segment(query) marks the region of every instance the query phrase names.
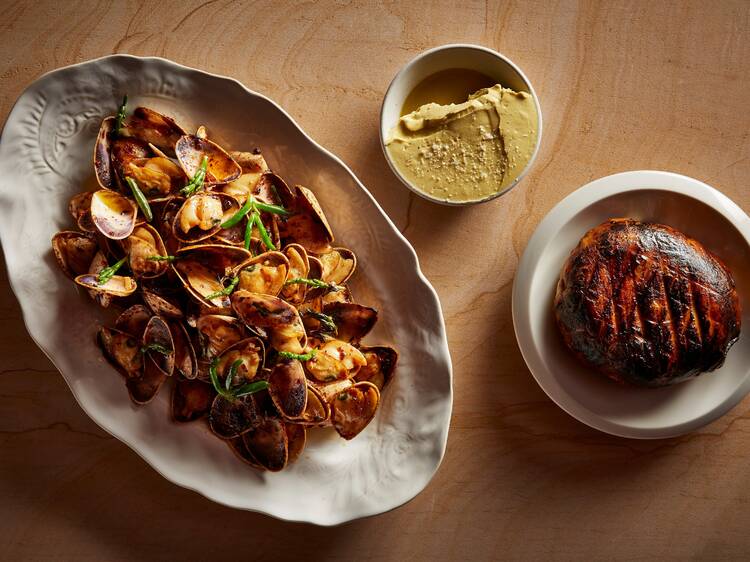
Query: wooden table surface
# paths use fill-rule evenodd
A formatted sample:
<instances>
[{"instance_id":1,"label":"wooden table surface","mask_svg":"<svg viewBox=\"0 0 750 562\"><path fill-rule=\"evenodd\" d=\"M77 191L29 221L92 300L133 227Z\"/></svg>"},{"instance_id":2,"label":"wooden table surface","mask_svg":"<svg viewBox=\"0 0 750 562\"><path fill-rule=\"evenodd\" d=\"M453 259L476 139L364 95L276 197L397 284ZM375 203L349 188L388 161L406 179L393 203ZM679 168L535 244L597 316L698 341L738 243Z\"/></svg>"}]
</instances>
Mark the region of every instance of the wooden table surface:
<instances>
[{"instance_id":1,"label":"wooden table surface","mask_svg":"<svg viewBox=\"0 0 750 562\"><path fill-rule=\"evenodd\" d=\"M306 131L348 163L416 248L423 269L442 298L455 374L455 401L447 454L435 478L415 500L393 512L330 529L280 522L266 516L227 509L166 481L125 446L101 431L78 407L58 372L29 339L2 266L0 303L0 559L124 560L129 559L303 559L350 560L747 558L750 554L750 399L710 426L682 438L639 442L610 437L576 422L551 402L531 378L517 347L511 321L511 287L519 257L538 222L561 198L593 178L628 169L664 169L687 174L717 187L750 211L750 2L550 2L546 1L433 3L348 2L250 3L215 0L198 4L174 0L157 2L4 2L0 30L0 116L4 119L21 91L46 70L112 53L157 55L208 71L232 76L282 104ZM513 192L487 205L461 209L434 206L411 195L390 173L379 148L377 130L381 98L395 72L421 50L449 42L476 42L504 52L522 67L536 87L544 112L544 139L534 170Z\"/></svg>"}]
</instances>

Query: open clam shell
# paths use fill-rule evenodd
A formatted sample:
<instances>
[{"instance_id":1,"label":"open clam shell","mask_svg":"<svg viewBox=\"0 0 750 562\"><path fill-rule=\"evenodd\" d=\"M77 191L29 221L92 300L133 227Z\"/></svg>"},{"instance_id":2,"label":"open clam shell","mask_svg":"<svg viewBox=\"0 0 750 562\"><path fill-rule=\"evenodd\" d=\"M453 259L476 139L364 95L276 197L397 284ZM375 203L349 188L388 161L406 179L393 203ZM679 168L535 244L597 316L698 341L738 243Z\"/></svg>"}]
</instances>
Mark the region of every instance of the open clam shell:
<instances>
[{"instance_id":1,"label":"open clam shell","mask_svg":"<svg viewBox=\"0 0 750 562\"><path fill-rule=\"evenodd\" d=\"M335 291L330 290L318 289L309 290L306 297L306 307L317 312L323 312L323 310L328 304L338 302L353 302L353 297L349 288L347 285L341 285L339 289Z\"/></svg>"},{"instance_id":2,"label":"open clam shell","mask_svg":"<svg viewBox=\"0 0 750 562\"><path fill-rule=\"evenodd\" d=\"M320 299L321 309L330 303L337 302L354 302L354 300L351 291L347 285L340 285L342 288L336 291L328 291L321 295Z\"/></svg>"},{"instance_id":3,"label":"open clam shell","mask_svg":"<svg viewBox=\"0 0 750 562\"><path fill-rule=\"evenodd\" d=\"M287 434L288 452L288 464L295 462L301 455L304 449L306 442L306 437L307 431L305 426L301 424L294 424L286 422L285 425L285 429Z\"/></svg>"},{"instance_id":4,"label":"open clam shell","mask_svg":"<svg viewBox=\"0 0 750 562\"><path fill-rule=\"evenodd\" d=\"M268 168L266 161L259 152L236 152L230 151L229 154L241 168L241 175L235 180L223 186L222 191L236 198L239 202L243 203L247 200L248 196L252 194L259 200L270 203L273 203L260 198L256 192L258 184L263 174Z\"/></svg>"},{"instance_id":5,"label":"open clam shell","mask_svg":"<svg viewBox=\"0 0 750 562\"><path fill-rule=\"evenodd\" d=\"M132 233L135 227L138 208L135 202L114 191L106 190L100 190L93 193L91 200L91 217L94 224L101 234L110 239L119 240L126 238Z\"/></svg>"},{"instance_id":6,"label":"open clam shell","mask_svg":"<svg viewBox=\"0 0 750 562\"><path fill-rule=\"evenodd\" d=\"M80 285L95 293L100 293L116 297L124 297L130 295L136 291L137 284L133 278L124 276L114 275L104 283L99 284L98 274L87 273L76 277L75 282Z\"/></svg>"},{"instance_id":7,"label":"open clam shell","mask_svg":"<svg viewBox=\"0 0 750 562\"><path fill-rule=\"evenodd\" d=\"M341 285L347 282L351 277L356 269L357 262L356 255L350 250L346 248L334 248L329 251L318 256L323 268L321 278L325 282Z\"/></svg>"},{"instance_id":8,"label":"open clam shell","mask_svg":"<svg viewBox=\"0 0 750 562\"><path fill-rule=\"evenodd\" d=\"M265 416L259 424L244 434L243 439L247 448L260 465L273 472L281 471L288 463L288 439L284 422L279 418Z\"/></svg>"},{"instance_id":9,"label":"open clam shell","mask_svg":"<svg viewBox=\"0 0 750 562\"><path fill-rule=\"evenodd\" d=\"M129 174L129 167L131 162L142 160L151 156L152 152L148 144L138 139L134 138L119 137L111 141L110 156L113 173L113 183L112 188L118 187L129 191L125 183L125 179Z\"/></svg>"},{"instance_id":10,"label":"open clam shell","mask_svg":"<svg viewBox=\"0 0 750 562\"><path fill-rule=\"evenodd\" d=\"M109 265L106 254L100 250L95 255L88 269L88 274L99 276L98 275L101 271ZM113 296L103 291L91 290L87 290L87 292L92 299L103 308L107 308L111 303ZM100 242L108 240L102 237Z\"/></svg>"},{"instance_id":11,"label":"open clam shell","mask_svg":"<svg viewBox=\"0 0 750 562\"><path fill-rule=\"evenodd\" d=\"M176 195L181 188L186 185L187 179L182 169L170 159L163 156L155 156L148 158L135 158L129 161L123 170L124 174L134 179L148 200L153 202L163 200L171 195Z\"/></svg>"},{"instance_id":12,"label":"open clam shell","mask_svg":"<svg viewBox=\"0 0 750 562\"><path fill-rule=\"evenodd\" d=\"M173 228L175 217L184 203L185 199L179 196L174 196L164 203L158 216L158 221L155 223L162 236L165 247L169 255L175 255L182 245L182 242L174 235Z\"/></svg>"},{"instance_id":13,"label":"open clam shell","mask_svg":"<svg viewBox=\"0 0 750 562\"><path fill-rule=\"evenodd\" d=\"M115 328L130 335L140 342L148 322L153 315L151 311L145 306L141 304L135 304L123 311L116 320L115 324Z\"/></svg>"},{"instance_id":14,"label":"open clam shell","mask_svg":"<svg viewBox=\"0 0 750 562\"><path fill-rule=\"evenodd\" d=\"M299 319L298 312L293 306L279 298L268 295L263 295L246 291L235 291L231 298L233 308L241 320L247 325L265 328L282 328L296 323Z\"/></svg>"},{"instance_id":15,"label":"open clam shell","mask_svg":"<svg viewBox=\"0 0 750 562\"><path fill-rule=\"evenodd\" d=\"M237 289L259 294L276 296L280 293L289 274L289 262L286 256L280 252L270 251L251 258L237 266L233 272L233 276L239 276Z\"/></svg>"},{"instance_id":16,"label":"open clam shell","mask_svg":"<svg viewBox=\"0 0 750 562\"><path fill-rule=\"evenodd\" d=\"M239 223L229 228L222 228L207 241L211 243L219 243L244 247L245 230L246 222L246 218ZM255 245L251 246L254 251Z\"/></svg>"},{"instance_id":17,"label":"open clam shell","mask_svg":"<svg viewBox=\"0 0 750 562\"><path fill-rule=\"evenodd\" d=\"M134 137L146 143L150 143L162 151L170 155L174 154L175 145L186 132L171 118L146 107L136 107L133 112L126 120L121 130L121 135Z\"/></svg>"},{"instance_id":18,"label":"open clam shell","mask_svg":"<svg viewBox=\"0 0 750 562\"><path fill-rule=\"evenodd\" d=\"M87 232L98 232L91 217L91 201L94 191L84 191L73 196L70 201L68 207L69 212L77 224L80 230Z\"/></svg>"},{"instance_id":19,"label":"open clam shell","mask_svg":"<svg viewBox=\"0 0 750 562\"><path fill-rule=\"evenodd\" d=\"M340 340L329 340L318 347L316 355L305 362L305 369L315 380L323 383L353 378L366 363L364 355L355 346Z\"/></svg>"},{"instance_id":20,"label":"open clam shell","mask_svg":"<svg viewBox=\"0 0 750 562\"><path fill-rule=\"evenodd\" d=\"M221 230L221 224L231 218L239 209L239 205L235 199L222 193L204 191L196 194L186 199L175 216L172 226L172 233L179 240L187 244L193 244L212 237Z\"/></svg>"},{"instance_id":21,"label":"open clam shell","mask_svg":"<svg viewBox=\"0 0 750 562\"><path fill-rule=\"evenodd\" d=\"M130 269L136 278L154 278L164 274L169 270L169 263L165 261L160 261L148 259L154 257L165 257L167 253L164 243L158 231L151 225L145 223L135 227L130 236L123 240L122 245L128 256Z\"/></svg>"},{"instance_id":22,"label":"open clam shell","mask_svg":"<svg viewBox=\"0 0 750 562\"><path fill-rule=\"evenodd\" d=\"M280 205L288 209L293 211L295 206L295 192L280 176L269 170L263 173L255 190L254 194L259 200L267 203Z\"/></svg>"},{"instance_id":23,"label":"open clam shell","mask_svg":"<svg viewBox=\"0 0 750 562\"><path fill-rule=\"evenodd\" d=\"M215 391L210 384L197 380L189 380L178 377L173 388L171 403L172 417L175 421L184 423L194 421L207 415L216 395Z\"/></svg>"},{"instance_id":24,"label":"open clam shell","mask_svg":"<svg viewBox=\"0 0 750 562\"><path fill-rule=\"evenodd\" d=\"M154 291L143 288L141 294L141 296L145 303L154 314L171 319L182 319L184 314L179 306L169 298Z\"/></svg>"},{"instance_id":25,"label":"open clam shell","mask_svg":"<svg viewBox=\"0 0 750 562\"><path fill-rule=\"evenodd\" d=\"M102 122L95 142L93 159L95 174L98 183L102 188L109 189L114 189L116 186L110 155L111 149L111 139L115 124L115 118L110 116L105 118Z\"/></svg>"},{"instance_id":26,"label":"open clam shell","mask_svg":"<svg viewBox=\"0 0 750 562\"><path fill-rule=\"evenodd\" d=\"M52 247L54 256L60 268L69 278L74 279L78 276L87 273L91 264L99 249L96 239L92 234L73 231L62 231L55 234L52 239Z\"/></svg>"},{"instance_id":27,"label":"open clam shell","mask_svg":"<svg viewBox=\"0 0 750 562\"><path fill-rule=\"evenodd\" d=\"M323 269L322 263L318 257L314 256L308 255L308 262L309 266L308 273L308 277L312 279L322 279L322 275Z\"/></svg>"},{"instance_id":28,"label":"open clam shell","mask_svg":"<svg viewBox=\"0 0 750 562\"><path fill-rule=\"evenodd\" d=\"M257 409L253 395L248 395L232 400L218 394L214 399L209 414L209 425L214 434L223 439L230 439L242 435L261 423L261 419Z\"/></svg>"},{"instance_id":29,"label":"open clam shell","mask_svg":"<svg viewBox=\"0 0 750 562\"><path fill-rule=\"evenodd\" d=\"M199 262L191 260L184 260L174 268L177 272L189 294L195 298L202 304L209 306L227 307L229 303L229 297L221 293L225 287L220 276L214 271Z\"/></svg>"},{"instance_id":30,"label":"open clam shell","mask_svg":"<svg viewBox=\"0 0 750 562\"><path fill-rule=\"evenodd\" d=\"M296 185L291 206L294 212L281 222L280 231L282 237L285 241L302 245L310 252L317 254L321 254L330 250L334 237L329 224L314 194L307 188Z\"/></svg>"},{"instance_id":31,"label":"open clam shell","mask_svg":"<svg viewBox=\"0 0 750 562\"><path fill-rule=\"evenodd\" d=\"M315 385L307 384L307 396L305 409L301 415L291 421L296 424L301 424L310 427L324 425L329 422L331 412L329 403L324 397L320 390Z\"/></svg>"},{"instance_id":32,"label":"open clam shell","mask_svg":"<svg viewBox=\"0 0 750 562\"><path fill-rule=\"evenodd\" d=\"M173 374L175 363L175 352L174 343L170 329L168 325L164 319L158 316L153 316L149 320L144 331L142 341L146 356L152 358L157 367L163 371L165 375L170 376ZM150 346L158 346L158 349L149 349Z\"/></svg>"},{"instance_id":33,"label":"open clam shell","mask_svg":"<svg viewBox=\"0 0 750 562\"><path fill-rule=\"evenodd\" d=\"M346 379L342 379L331 382L323 383L312 381L310 383L319 393L321 397L325 402L329 403L340 393L350 388L355 384L353 380L348 378Z\"/></svg>"},{"instance_id":34,"label":"open clam shell","mask_svg":"<svg viewBox=\"0 0 750 562\"><path fill-rule=\"evenodd\" d=\"M223 184L233 181L240 177L242 171L239 165L228 153L214 142L196 135L184 135L176 142L175 149L177 159L188 177L192 178L198 170L204 157L208 159L205 181L207 185Z\"/></svg>"},{"instance_id":35,"label":"open clam shell","mask_svg":"<svg viewBox=\"0 0 750 562\"><path fill-rule=\"evenodd\" d=\"M246 333L241 323L235 318L230 316L216 315L201 315L196 322L196 326L201 344L200 350L196 350L199 357L203 359L210 359L222 354L225 350L246 338Z\"/></svg>"},{"instance_id":36,"label":"open clam shell","mask_svg":"<svg viewBox=\"0 0 750 562\"><path fill-rule=\"evenodd\" d=\"M260 371L263 365L265 357L265 351L262 341L256 337L249 337L233 344L222 351L216 364L216 368L221 380L225 381L225 376L231 365L238 361L241 361L236 371L234 380L232 384L236 386L254 380Z\"/></svg>"},{"instance_id":37,"label":"open clam shell","mask_svg":"<svg viewBox=\"0 0 750 562\"><path fill-rule=\"evenodd\" d=\"M373 308L355 303L345 302L333 302L323 306L322 312L331 317L337 328L337 338L347 342L358 342L366 336L374 326L377 320L377 311Z\"/></svg>"},{"instance_id":38,"label":"open clam shell","mask_svg":"<svg viewBox=\"0 0 750 562\"><path fill-rule=\"evenodd\" d=\"M243 174L252 173L262 173L268 169L268 166L260 150L256 148L255 150L249 152L245 151L229 151L229 155L236 161L241 168Z\"/></svg>"},{"instance_id":39,"label":"open clam shell","mask_svg":"<svg viewBox=\"0 0 750 562\"><path fill-rule=\"evenodd\" d=\"M212 430L216 435L224 439L231 439L244 433L259 424L261 420L261 413L257 400L257 394L238 397L224 396L220 393L213 401L209 415L209 423ZM220 384L224 385L229 382L231 388L241 385L255 378L262 366L264 358L264 351L262 342L257 338L248 338L225 349L214 363ZM234 379L227 381L228 373L232 372L232 365L239 361L239 365L234 372Z\"/></svg>"},{"instance_id":40,"label":"open clam shell","mask_svg":"<svg viewBox=\"0 0 750 562\"><path fill-rule=\"evenodd\" d=\"M107 360L127 379L140 377L144 366L143 355L140 351L140 338L120 330L103 327L98 331L97 337L97 341L102 350Z\"/></svg>"},{"instance_id":41,"label":"open clam shell","mask_svg":"<svg viewBox=\"0 0 750 562\"><path fill-rule=\"evenodd\" d=\"M339 393L331 401L331 417L334 428L345 440L350 440L360 433L372 420L377 410L380 399L380 392L374 384L367 382L359 382Z\"/></svg>"},{"instance_id":42,"label":"open clam shell","mask_svg":"<svg viewBox=\"0 0 750 562\"><path fill-rule=\"evenodd\" d=\"M308 278L310 268L307 251L300 244L289 244L284 248L283 253L287 257L289 265L288 279ZM284 286L281 292L281 297L293 304L297 304L304 301L307 290L307 285L303 283L295 283Z\"/></svg>"},{"instance_id":43,"label":"open clam shell","mask_svg":"<svg viewBox=\"0 0 750 562\"><path fill-rule=\"evenodd\" d=\"M167 322L172 337L174 348L174 369L183 377L190 380L195 379L198 374L198 366L197 357L190 337L183 323L176 320L171 320Z\"/></svg>"},{"instance_id":44,"label":"open clam shell","mask_svg":"<svg viewBox=\"0 0 750 562\"><path fill-rule=\"evenodd\" d=\"M307 401L307 385L305 373L301 363L297 360L279 360L273 368L268 380L269 386L268 392L281 415L287 418L298 418L304 413Z\"/></svg>"},{"instance_id":45,"label":"open clam shell","mask_svg":"<svg viewBox=\"0 0 750 562\"><path fill-rule=\"evenodd\" d=\"M133 402L140 405L150 402L156 395L168 377L156 363L152 357L146 356L144 359L144 367L140 376L126 379L126 386Z\"/></svg>"},{"instance_id":46,"label":"open clam shell","mask_svg":"<svg viewBox=\"0 0 750 562\"><path fill-rule=\"evenodd\" d=\"M248 450L242 437L230 438L226 441L232 451L244 462L256 469L262 471L266 470L257 460L252 453Z\"/></svg>"},{"instance_id":47,"label":"open clam shell","mask_svg":"<svg viewBox=\"0 0 750 562\"><path fill-rule=\"evenodd\" d=\"M150 148L154 155L172 160L172 158L162 150L158 148L158 147L151 143L148 143L149 148Z\"/></svg>"},{"instance_id":48,"label":"open clam shell","mask_svg":"<svg viewBox=\"0 0 750 562\"><path fill-rule=\"evenodd\" d=\"M362 367L355 377L356 382L368 381L376 386L380 392L389 384L393 377L398 360L398 354L396 350L390 347L384 346L375 346L371 347L361 347L360 350L366 358L366 365Z\"/></svg>"},{"instance_id":49,"label":"open clam shell","mask_svg":"<svg viewBox=\"0 0 750 562\"><path fill-rule=\"evenodd\" d=\"M308 345L315 346L314 341L324 341L327 337L337 337L337 330L335 325L330 322L310 306L300 308L300 312L306 332L308 335ZM308 301L307 305L311 304Z\"/></svg>"},{"instance_id":50,"label":"open clam shell","mask_svg":"<svg viewBox=\"0 0 750 562\"><path fill-rule=\"evenodd\" d=\"M268 295L261 295L242 290L235 290L231 297L231 304L240 319L248 326L261 328L270 332L269 337L271 346L277 349L294 353L302 353L306 344L307 338L303 323L296 308L279 298Z\"/></svg>"},{"instance_id":51,"label":"open clam shell","mask_svg":"<svg viewBox=\"0 0 750 562\"><path fill-rule=\"evenodd\" d=\"M190 295L196 299L200 305L208 307L214 306L223 307L229 307L229 297L225 295L216 295L210 300L206 298L225 289L223 281L228 278L233 276L239 265L245 262L252 257L251 253L243 248L216 244L204 244L181 248L176 254L179 259L172 265L174 270Z\"/></svg>"}]
</instances>

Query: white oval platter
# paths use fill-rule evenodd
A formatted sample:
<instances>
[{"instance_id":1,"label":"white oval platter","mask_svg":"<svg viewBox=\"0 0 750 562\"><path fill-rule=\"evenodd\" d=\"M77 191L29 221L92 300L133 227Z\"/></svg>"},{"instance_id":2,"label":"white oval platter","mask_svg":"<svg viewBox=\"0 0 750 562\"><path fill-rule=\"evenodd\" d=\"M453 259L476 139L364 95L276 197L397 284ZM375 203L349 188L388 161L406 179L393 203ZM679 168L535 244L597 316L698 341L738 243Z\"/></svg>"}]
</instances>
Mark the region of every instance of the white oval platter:
<instances>
[{"instance_id":1,"label":"white oval platter","mask_svg":"<svg viewBox=\"0 0 750 562\"><path fill-rule=\"evenodd\" d=\"M0 233L11 283L23 310L26 326L33 339L59 369L82 408L97 424L132 448L166 478L227 506L265 513L283 519L331 525L391 510L411 499L425 487L440 464L445 450L452 405L452 374L443 318L436 293L420 271L415 252L359 180L339 159L314 142L279 105L232 79L194 70L163 59L115 55L56 70L41 77L20 96L7 120L0 145ZM300 461L281 473L258 473L244 464L201 423L178 425L169 420L169 389L164 388L156 400L142 408L131 404L121 378L103 359L93 341L98 325L111 321L112 313L100 309L59 272L49 249L53 233L73 226L66 207L72 194L95 187L91 159L93 143L101 118L114 113L124 92L131 98L128 106L145 105L172 116L189 129L205 123L213 139L236 151L260 146L271 167L291 183L304 184L315 191L340 242L356 251L360 265L352 289L358 300L378 308L381 320L365 341L396 345L401 355L394 383L385 391L378 415L363 433L349 443L327 430L311 439Z\"/></svg>"}]
</instances>

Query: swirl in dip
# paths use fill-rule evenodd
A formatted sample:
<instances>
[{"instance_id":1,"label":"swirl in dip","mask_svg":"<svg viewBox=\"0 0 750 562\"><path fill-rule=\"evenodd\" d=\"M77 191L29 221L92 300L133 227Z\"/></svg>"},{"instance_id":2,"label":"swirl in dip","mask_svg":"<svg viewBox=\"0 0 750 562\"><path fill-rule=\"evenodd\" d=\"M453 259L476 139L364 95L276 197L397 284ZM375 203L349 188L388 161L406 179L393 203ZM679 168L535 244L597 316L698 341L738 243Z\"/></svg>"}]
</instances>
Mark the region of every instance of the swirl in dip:
<instances>
[{"instance_id":1,"label":"swirl in dip","mask_svg":"<svg viewBox=\"0 0 750 562\"><path fill-rule=\"evenodd\" d=\"M522 173L533 155L537 140L538 128L537 111L532 96L525 92L516 92L497 84L491 87L478 90L463 103L442 105L437 103L428 103L401 117L386 139L386 147L392 161L404 178L416 188L434 198L450 202L468 202L482 200L504 190Z\"/></svg>"}]
</instances>

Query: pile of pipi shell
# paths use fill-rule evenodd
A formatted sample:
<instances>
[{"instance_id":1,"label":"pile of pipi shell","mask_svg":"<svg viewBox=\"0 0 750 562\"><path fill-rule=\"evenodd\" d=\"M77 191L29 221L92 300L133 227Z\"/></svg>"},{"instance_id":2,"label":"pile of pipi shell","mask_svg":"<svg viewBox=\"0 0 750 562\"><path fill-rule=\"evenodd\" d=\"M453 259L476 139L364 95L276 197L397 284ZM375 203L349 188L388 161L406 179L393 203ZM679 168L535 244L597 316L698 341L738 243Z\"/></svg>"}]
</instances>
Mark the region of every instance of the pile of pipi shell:
<instances>
[{"instance_id":1,"label":"pile of pipi shell","mask_svg":"<svg viewBox=\"0 0 750 562\"><path fill-rule=\"evenodd\" d=\"M202 419L245 462L260 470L279 471L300 457L310 428L331 426L345 439L353 439L374 418L382 392L393 378L398 356L394 348L361 344L377 320L377 310L355 302L347 284L358 264L353 251L335 245L332 230L314 194L303 186L290 187L269 168L260 150L229 152L210 139L203 125L192 135L168 117L146 107L137 107L125 118L105 117L94 146L93 163L99 189L76 194L68 206L77 228L56 233L51 248L62 271L101 306L121 309L113 327L100 327L97 339L105 357L121 374L133 403L148 404L171 378L171 414L174 422L187 423ZM248 214L228 229L221 226L241 210L251 196L253 202L284 209L284 213L258 211L270 248ZM125 178L134 179L150 207L150 222ZM198 190L186 195L183 191L203 166L204 181ZM102 276L103 271L122 260L122 266L113 274Z\"/></svg>"}]
</instances>

